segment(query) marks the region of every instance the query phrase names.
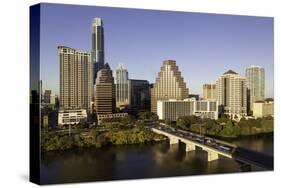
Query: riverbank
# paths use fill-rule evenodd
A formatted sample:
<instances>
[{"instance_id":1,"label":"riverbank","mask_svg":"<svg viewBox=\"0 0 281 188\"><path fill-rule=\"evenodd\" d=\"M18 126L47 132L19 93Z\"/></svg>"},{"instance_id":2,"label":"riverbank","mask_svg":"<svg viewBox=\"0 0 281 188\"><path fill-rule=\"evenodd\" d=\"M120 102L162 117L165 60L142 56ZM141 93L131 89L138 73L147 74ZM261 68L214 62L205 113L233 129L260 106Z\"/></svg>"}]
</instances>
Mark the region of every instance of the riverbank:
<instances>
[{"instance_id":1,"label":"riverbank","mask_svg":"<svg viewBox=\"0 0 281 188\"><path fill-rule=\"evenodd\" d=\"M267 133L273 133L274 129L274 121L273 117L268 117L253 119L248 119L242 118L239 122L226 118L221 118L217 120L209 119L203 119L193 116L188 117L180 117L177 122L176 126L179 128L204 135L209 136L215 136L223 138L237 138L240 136L244 136L257 135Z\"/></svg>"},{"instance_id":2,"label":"riverbank","mask_svg":"<svg viewBox=\"0 0 281 188\"><path fill-rule=\"evenodd\" d=\"M121 129L114 129L106 131L100 131L97 129L92 129L88 131L70 135L61 133L53 134L46 132L42 132L41 141L41 150L44 152L60 150L66 150L75 148L92 147L100 148L101 147L111 145L121 145L140 144L156 142L167 140L165 136L157 134L153 132L148 128L140 126L141 127L137 127Z\"/></svg>"}]
</instances>

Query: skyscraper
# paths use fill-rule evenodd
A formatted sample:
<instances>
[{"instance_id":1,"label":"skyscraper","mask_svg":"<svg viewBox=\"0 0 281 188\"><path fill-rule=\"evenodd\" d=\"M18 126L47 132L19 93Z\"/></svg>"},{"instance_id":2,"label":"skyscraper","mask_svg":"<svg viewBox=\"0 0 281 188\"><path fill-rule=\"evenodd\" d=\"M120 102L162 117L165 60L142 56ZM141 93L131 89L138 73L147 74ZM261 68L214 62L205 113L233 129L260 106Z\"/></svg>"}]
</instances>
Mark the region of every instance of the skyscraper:
<instances>
[{"instance_id":1,"label":"skyscraper","mask_svg":"<svg viewBox=\"0 0 281 188\"><path fill-rule=\"evenodd\" d=\"M115 88L114 79L112 75L112 72L107 62L104 67L98 72L95 87L95 109L97 114L110 114L114 112L115 112L116 101L115 98Z\"/></svg>"},{"instance_id":2,"label":"skyscraper","mask_svg":"<svg viewBox=\"0 0 281 188\"><path fill-rule=\"evenodd\" d=\"M115 74L115 78L116 94L116 107L125 106L129 104L129 98L128 81L128 72L124 64L119 64L116 70Z\"/></svg>"},{"instance_id":3,"label":"skyscraper","mask_svg":"<svg viewBox=\"0 0 281 188\"><path fill-rule=\"evenodd\" d=\"M148 81L146 80L140 80L130 79L129 82L129 102L131 107L136 109L139 110L150 110L150 86Z\"/></svg>"},{"instance_id":4,"label":"skyscraper","mask_svg":"<svg viewBox=\"0 0 281 188\"><path fill-rule=\"evenodd\" d=\"M82 109L91 110L92 83L92 73L91 54L87 52L79 51L69 47L59 46L58 49L59 54L60 70L60 109Z\"/></svg>"},{"instance_id":5,"label":"skyscraper","mask_svg":"<svg viewBox=\"0 0 281 188\"><path fill-rule=\"evenodd\" d=\"M218 105L223 109L223 113L224 113L233 117L233 119L236 115L238 117L245 116L247 112L246 103L247 105L246 88L246 78L231 70L230 70L226 72L217 80L216 84L217 92L217 97Z\"/></svg>"},{"instance_id":6,"label":"skyscraper","mask_svg":"<svg viewBox=\"0 0 281 188\"><path fill-rule=\"evenodd\" d=\"M45 90L43 97L43 99L44 103L45 103L49 104L51 100L51 94L52 94L51 90Z\"/></svg>"},{"instance_id":7,"label":"skyscraper","mask_svg":"<svg viewBox=\"0 0 281 188\"><path fill-rule=\"evenodd\" d=\"M172 60L165 60L156 79L156 81L151 90L151 111L155 113L157 113L157 101L160 100L166 100L173 99L182 100L186 98L188 98L189 92L185 82L184 81L183 77L182 77L177 65L176 66L176 61Z\"/></svg>"},{"instance_id":8,"label":"skyscraper","mask_svg":"<svg viewBox=\"0 0 281 188\"><path fill-rule=\"evenodd\" d=\"M97 72L104 67L104 34L103 23L101 18L94 18L92 25L92 52L91 50L93 69L93 84L95 84L97 76Z\"/></svg>"},{"instance_id":9,"label":"skyscraper","mask_svg":"<svg viewBox=\"0 0 281 188\"><path fill-rule=\"evenodd\" d=\"M216 94L217 96L216 91L216 84L204 84L203 87L203 99L216 99Z\"/></svg>"},{"instance_id":10,"label":"skyscraper","mask_svg":"<svg viewBox=\"0 0 281 188\"><path fill-rule=\"evenodd\" d=\"M252 65L246 69L246 74L247 84L249 103L249 110L252 111L253 109L253 104L255 101L259 101L264 100L265 94L265 72L263 67L255 65Z\"/></svg>"}]
</instances>

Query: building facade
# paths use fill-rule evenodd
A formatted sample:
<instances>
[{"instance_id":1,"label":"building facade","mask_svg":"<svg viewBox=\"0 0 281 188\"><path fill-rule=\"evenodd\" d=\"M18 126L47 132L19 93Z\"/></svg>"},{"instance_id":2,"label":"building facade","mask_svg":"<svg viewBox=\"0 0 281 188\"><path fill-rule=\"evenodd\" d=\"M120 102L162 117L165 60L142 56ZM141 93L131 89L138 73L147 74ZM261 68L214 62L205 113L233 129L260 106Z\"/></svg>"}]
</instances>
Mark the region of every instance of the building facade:
<instances>
[{"instance_id":1,"label":"building facade","mask_svg":"<svg viewBox=\"0 0 281 188\"><path fill-rule=\"evenodd\" d=\"M60 126L69 125L73 125L78 124L82 121L85 121L87 118L87 111L84 109L78 109L76 110L60 110L58 114L58 125Z\"/></svg>"},{"instance_id":2,"label":"building facade","mask_svg":"<svg viewBox=\"0 0 281 188\"><path fill-rule=\"evenodd\" d=\"M214 99L203 99L205 100L200 100L195 102L195 106L194 108L195 110L194 115L198 116L202 118L217 119L218 119L218 104L216 100Z\"/></svg>"},{"instance_id":3,"label":"building facade","mask_svg":"<svg viewBox=\"0 0 281 188\"><path fill-rule=\"evenodd\" d=\"M274 101L272 100L266 100L262 101L257 101L253 103L253 116L256 118L260 118L270 116L274 116Z\"/></svg>"},{"instance_id":4,"label":"building facade","mask_svg":"<svg viewBox=\"0 0 281 188\"><path fill-rule=\"evenodd\" d=\"M199 101L194 98L187 98L189 99L179 100L158 100L157 103L157 114L160 120L167 120L176 121L178 117L183 116L190 116L194 115L203 118L218 119L218 105L216 100L199 100Z\"/></svg>"},{"instance_id":5,"label":"building facade","mask_svg":"<svg viewBox=\"0 0 281 188\"><path fill-rule=\"evenodd\" d=\"M51 94L52 94L51 90L45 90L43 95L43 99L44 103L49 104L50 104L51 98Z\"/></svg>"},{"instance_id":6,"label":"building facade","mask_svg":"<svg viewBox=\"0 0 281 188\"><path fill-rule=\"evenodd\" d=\"M95 110L98 115L101 114L110 114L114 112L115 112L116 105L115 92L115 88L114 79L112 75L112 72L108 64L106 63L103 69L99 70L96 81L95 88Z\"/></svg>"},{"instance_id":7,"label":"building facade","mask_svg":"<svg viewBox=\"0 0 281 188\"><path fill-rule=\"evenodd\" d=\"M53 94L52 94L51 90L45 90L43 97L43 100L45 104L49 104L54 105L55 104L55 100L56 96Z\"/></svg>"},{"instance_id":8,"label":"building facade","mask_svg":"<svg viewBox=\"0 0 281 188\"><path fill-rule=\"evenodd\" d=\"M176 61L172 60L165 60L162 66L154 84L153 83L153 88L151 88L151 111L155 113L157 113L157 101L160 100L167 100L171 99L182 100L186 98L188 98L189 92L187 87L177 65L176 66Z\"/></svg>"},{"instance_id":9,"label":"building facade","mask_svg":"<svg viewBox=\"0 0 281 188\"><path fill-rule=\"evenodd\" d=\"M216 88L216 84L204 84L203 87L203 99L216 99L217 97Z\"/></svg>"},{"instance_id":10,"label":"building facade","mask_svg":"<svg viewBox=\"0 0 281 188\"><path fill-rule=\"evenodd\" d=\"M178 117L183 116L189 116L194 115L194 105L196 100L193 98L189 98L191 99L180 100L176 100L172 99L168 100L158 100L157 103L157 114L160 120L167 120L176 121Z\"/></svg>"},{"instance_id":11,"label":"building facade","mask_svg":"<svg viewBox=\"0 0 281 188\"><path fill-rule=\"evenodd\" d=\"M92 23L92 45L91 58L93 70L93 79L92 83L94 84L96 83L97 73L99 70L103 68L104 64L104 32L103 23L101 18L94 18L93 22Z\"/></svg>"},{"instance_id":12,"label":"building facade","mask_svg":"<svg viewBox=\"0 0 281 188\"><path fill-rule=\"evenodd\" d=\"M217 92L217 98L218 104L220 108L220 113L223 113L228 115L234 118L235 117L239 118L239 117L248 115L247 114L247 97L246 78L231 70L230 70L226 72L217 80L216 84Z\"/></svg>"},{"instance_id":13,"label":"building facade","mask_svg":"<svg viewBox=\"0 0 281 188\"><path fill-rule=\"evenodd\" d=\"M115 75L115 84L116 90L115 88L116 94L116 107L120 107L129 105L129 87L128 72L124 64L119 64L116 70Z\"/></svg>"},{"instance_id":14,"label":"building facade","mask_svg":"<svg viewBox=\"0 0 281 188\"><path fill-rule=\"evenodd\" d=\"M140 80L130 79L129 82L128 86L129 88L129 103L131 108L134 108L138 110L150 110L150 86L148 81L146 80Z\"/></svg>"},{"instance_id":15,"label":"building facade","mask_svg":"<svg viewBox=\"0 0 281 188\"><path fill-rule=\"evenodd\" d=\"M106 119L119 118L125 117L128 116L128 113L116 113L112 114L101 114L97 115L98 125L101 125L102 121L102 120Z\"/></svg>"},{"instance_id":16,"label":"building facade","mask_svg":"<svg viewBox=\"0 0 281 188\"><path fill-rule=\"evenodd\" d=\"M264 100L265 94L265 70L261 66L253 65L246 69L246 74L245 72L247 83L248 94L249 104L248 102L249 108L248 108L251 112L253 109L253 103L256 101L260 101Z\"/></svg>"},{"instance_id":17,"label":"building facade","mask_svg":"<svg viewBox=\"0 0 281 188\"><path fill-rule=\"evenodd\" d=\"M59 46L58 49L59 53L60 71L60 109L86 109L90 111L92 110L91 106L92 86L92 73L91 54L87 52L79 51L75 49L63 46Z\"/></svg>"}]
</instances>

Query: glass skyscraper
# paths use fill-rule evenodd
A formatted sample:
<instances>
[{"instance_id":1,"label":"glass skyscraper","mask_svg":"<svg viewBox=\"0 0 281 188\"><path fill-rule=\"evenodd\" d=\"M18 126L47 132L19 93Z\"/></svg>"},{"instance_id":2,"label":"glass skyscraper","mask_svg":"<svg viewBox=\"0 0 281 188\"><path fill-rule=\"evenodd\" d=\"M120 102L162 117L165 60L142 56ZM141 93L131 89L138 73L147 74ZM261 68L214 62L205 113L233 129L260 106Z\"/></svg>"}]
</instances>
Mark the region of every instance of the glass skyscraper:
<instances>
[{"instance_id":1,"label":"glass skyscraper","mask_svg":"<svg viewBox=\"0 0 281 188\"><path fill-rule=\"evenodd\" d=\"M253 104L255 101L259 101L264 100L265 94L265 72L263 67L255 65L252 65L246 69L246 74L247 84L249 103L249 110L252 111L253 109Z\"/></svg>"},{"instance_id":2,"label":"glass skyscraper","mask_svg":"<svg viewBox=\"0 0 281 188\"><path fill-rule=\"evenodd\" d=\"M124 64L119 64L116 70L115 74L115 78L116 94L116 106L118 107L125 106L129 104L129 98L128 81L128 72Z\"/></svg>"},{"instance_id":3,"label":"glass skyscraper","mask_svg":"<svg viewBox=\"0 0 281 188\"><path fill-rule=\"evenodd\" d=\"M92 58L93 70L93 84L95 84L96 83L97 73L99 70L103 68L104 64L104 34L103 23L101 18L94 18L92 25L92 49L91 54Z\"/></svg>"}]
</instances>

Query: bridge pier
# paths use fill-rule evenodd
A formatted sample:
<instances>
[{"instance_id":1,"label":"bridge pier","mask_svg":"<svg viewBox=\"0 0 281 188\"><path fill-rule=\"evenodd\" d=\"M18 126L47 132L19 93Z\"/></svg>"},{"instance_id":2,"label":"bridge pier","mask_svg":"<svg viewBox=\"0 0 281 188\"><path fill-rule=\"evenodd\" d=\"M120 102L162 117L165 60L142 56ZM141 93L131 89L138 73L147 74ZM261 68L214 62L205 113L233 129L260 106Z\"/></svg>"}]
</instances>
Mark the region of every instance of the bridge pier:
<instances>
[{"instance_id":1,"label":"bridge pier","mask_svg":"<svg viewBox=\"0 0 281 188\"><path fill-rule=\"evenodd\" d=\"M219 158L218 153L215 152L207 149L203 149L207 152L208 162L216 160L220 159Z\"/></svg>"},{"instance_id":2,"label":"bridge pier","mask_svg":"<svg viewBox=\"0 0 281 188\"><path fill-rule=\"evenodd\" d=\"M179 142L177 138L175 138L169 137L169 139L170 145L177 144L179 143L177 142Z\"/></svg>"},{"instance_id":3,"label":"bridge pier","mask_svg":"<svg viewBox=\"0 0 281 188\"><path fill-rule=\"evenodd\" d=\"M192 151L196 150L196 148L194 144L189 143L185 143L186 145L186 152Z\"/></svg>"}]
</instances>

